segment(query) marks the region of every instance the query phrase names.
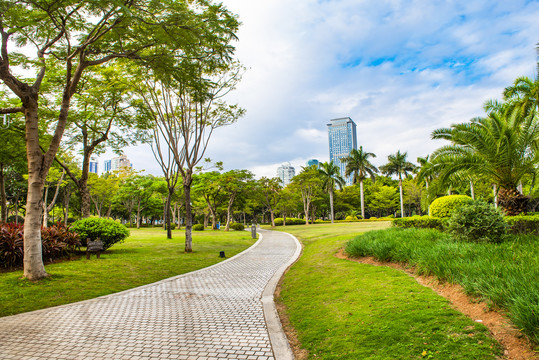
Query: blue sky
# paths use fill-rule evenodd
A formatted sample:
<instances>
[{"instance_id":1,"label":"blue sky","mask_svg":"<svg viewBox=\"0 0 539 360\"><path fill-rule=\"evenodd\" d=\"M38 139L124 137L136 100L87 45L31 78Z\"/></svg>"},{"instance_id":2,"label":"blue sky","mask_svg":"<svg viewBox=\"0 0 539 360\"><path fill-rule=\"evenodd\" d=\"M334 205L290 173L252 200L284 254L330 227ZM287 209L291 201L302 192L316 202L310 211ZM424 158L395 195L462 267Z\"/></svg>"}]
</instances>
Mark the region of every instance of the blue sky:
<instances>
[{"instance_id":1,"label":"blue sky","mask_svg":"<svg viewBox=\"0 0 539 360\"><path fill-rule=\"evenodd\" d=\"M502 90L518 76L535 76L539 38L539 1L460 1L338 0L223 0L224 4L239 17L243 25L238 33L237 56L248 69L241 84L228 100L238 104L247 110L246 116L233 125L215 131L207 155L213 159L223 161L226 169L247 168L259 176L275 176L277 166L283 162L291 162L297 169L312 157L326 162L329 156L326 125L331 118L350 116L357 124L358 145L377 155L375 165L385 164L388 155L397 151L408 151L410 161L428 154L442 144L429 138L432 130L483 115L482 105L488 99L501 97ZM159 174L148 149L142 146L126 150L136 169Z\"/></svg>"}]
</instances>

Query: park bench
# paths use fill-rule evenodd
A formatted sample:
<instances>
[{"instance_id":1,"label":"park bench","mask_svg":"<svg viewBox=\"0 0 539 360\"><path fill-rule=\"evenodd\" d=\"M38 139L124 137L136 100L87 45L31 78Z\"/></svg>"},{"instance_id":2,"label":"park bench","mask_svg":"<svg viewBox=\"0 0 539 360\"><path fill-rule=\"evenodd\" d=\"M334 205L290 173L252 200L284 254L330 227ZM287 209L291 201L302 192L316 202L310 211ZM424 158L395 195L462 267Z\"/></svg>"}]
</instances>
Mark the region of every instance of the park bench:
<instances>
[{"instance_id":1,"label":"park bench","mask_svg":"<svg viewBox=\"0 0 539 360\"><path fill-rule=\"evenodd\" d=\"M92 252L96 253L96 256L99 260L100 256L100 252L104 251L104 244L99 238L95 241L91 241L90 239L87 239L87 245L86 258L90 260L90 253Z\"/></svg>"}]
</instances>

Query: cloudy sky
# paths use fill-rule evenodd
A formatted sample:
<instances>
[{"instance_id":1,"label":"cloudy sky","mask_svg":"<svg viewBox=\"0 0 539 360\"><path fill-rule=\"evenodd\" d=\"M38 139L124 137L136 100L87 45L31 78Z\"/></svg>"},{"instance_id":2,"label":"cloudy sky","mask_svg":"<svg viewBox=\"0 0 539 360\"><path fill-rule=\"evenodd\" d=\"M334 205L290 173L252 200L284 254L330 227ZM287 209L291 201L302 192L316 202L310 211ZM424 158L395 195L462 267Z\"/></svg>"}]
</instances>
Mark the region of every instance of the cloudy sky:
<instances>
[{"instance_id":1,"label":"cloudy sky","mask_svg":"<svg viewBox=\"0 0 539 360\"><path fill-rule=\"evenodd\" d=\"M518 76L536 76L537 53L536 47L539 42L539 1L503 0L410 0L223 0L224 5L239 16L242 26L238 34L237 56L248 69L239 87L228 99L246 109L246 116L233 125L216 130L206 154L214 160L223 161L226 169L249 169L259 176L275 176L277 167L284 162L291 162L297 171L311 158L329 161L327 123L333 118L350 116L357 125L358 145L378 156L373 162L377 165L385 163L388 155L398 150L408 152L409 160L415 161L418 156L425 156L442 144L429 138L432 130L483 115L482 105L487 99L500 98L502 90ZM148 147L129 148L126 152L136 169L160 175Z\"/></svg>"}]
</instances>

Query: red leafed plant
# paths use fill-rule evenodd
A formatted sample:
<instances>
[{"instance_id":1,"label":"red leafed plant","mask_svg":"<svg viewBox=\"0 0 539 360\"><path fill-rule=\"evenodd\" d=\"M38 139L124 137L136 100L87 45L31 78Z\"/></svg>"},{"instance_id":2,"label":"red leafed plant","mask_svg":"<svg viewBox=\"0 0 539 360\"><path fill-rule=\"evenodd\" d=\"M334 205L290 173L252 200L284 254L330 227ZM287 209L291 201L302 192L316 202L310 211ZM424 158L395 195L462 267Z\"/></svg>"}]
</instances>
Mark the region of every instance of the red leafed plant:
<instances>
[{"instance_id":1,"label":"red leafed plant","mask_svg":"<svg viewBox=\"0 0 539 360\"><path fill-rule=\"evenodd\" d=\"M41 229L42 243L42 254L44 261L51 261L55 259L67 256L81 245L79 236L61 223L57 223L50 227ZM0 267L9 268L22 265L24 252L23 243L23 224L18 224L9 223L7 224L0 224Z\"/></svg>"},{"instance_id":2,"label":"red leafed plant","mask_svg":"<svg viewBox=\"0 0 539 360\"><path fill-rule=\"evenodd\" d=\"M2 267L9 268L22 264L23 258L23 224L6 223L8 224L0 224L0 264Z\"/></svg>"}]
</instances>

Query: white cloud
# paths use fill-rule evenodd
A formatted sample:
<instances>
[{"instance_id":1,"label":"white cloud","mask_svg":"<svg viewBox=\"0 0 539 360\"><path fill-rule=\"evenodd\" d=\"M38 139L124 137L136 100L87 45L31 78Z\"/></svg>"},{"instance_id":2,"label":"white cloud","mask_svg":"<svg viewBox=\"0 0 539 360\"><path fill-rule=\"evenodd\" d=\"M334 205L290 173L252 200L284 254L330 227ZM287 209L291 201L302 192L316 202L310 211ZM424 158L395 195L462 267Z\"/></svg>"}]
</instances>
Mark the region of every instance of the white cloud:
<instances>
[{"instance_id":1,"label":"white cloud","mask_svg":"<svg viewBox=\"0 0 539 360\"><path fill-rule=\"evenodd\" d=\"M536 58L535 46L539 39L539 2L481 0L465 2L402 0L363 1L351 0L322 1L318 0L222 0L230 10L238 14L243 25L238 34L237 55L248 69L238 89L228 97L230 101L238 103L247 110L246 116L236 124L216 130L208 148L208 157L224 162L225 168L247 168L261 176L275 176L276 168L283 162L291 162L298 170L310 157L327 161L328 149L326 124L331 118L349 116L358 124L358 142L367 150L377 154L376 163L384 163L388 154L407 150L412 161L433 151L440 144L430 139L431 130L482 115L482 103L489 98L499 98L504 88L518 76L535 74ZM147 150L133 154L135 166L151 168L152 161Z\"/></svg>"}]
</instances>

